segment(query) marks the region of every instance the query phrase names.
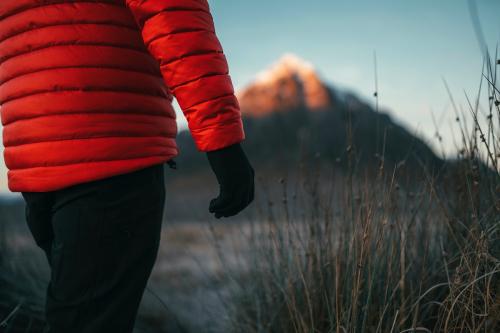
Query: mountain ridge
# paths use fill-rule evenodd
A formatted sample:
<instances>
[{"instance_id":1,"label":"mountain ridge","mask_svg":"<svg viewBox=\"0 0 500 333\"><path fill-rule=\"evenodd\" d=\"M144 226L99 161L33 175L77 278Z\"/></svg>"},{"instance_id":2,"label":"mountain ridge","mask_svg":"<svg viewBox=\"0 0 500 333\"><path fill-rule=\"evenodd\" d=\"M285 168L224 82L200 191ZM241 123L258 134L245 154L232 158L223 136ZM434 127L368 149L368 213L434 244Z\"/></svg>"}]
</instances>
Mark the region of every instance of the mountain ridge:
<instances>
[{"instance_id":1,"label":"mountain ridge","mask_svg":"<svg viewBox=\"0 0 500 333\"><path fill-rule=\"evenodd\" d=\"M415 135L388 115L375 109L351 90L339 90L324 80L312 64L292 54L285 54L269 67L258 73L250 83L236 93L244 120L246 138L243 144L250 156L261 164L271 164L275 166L294 165L300 157L321 155L325 161L330 161L347 168L351 152L356 154L356 165L361 167L378 168L382 162L388 167L405 165L410 169L425 166L432 168L441 167L443 162L424 140ZM191 161L198 158L190 134L186 131L180 133L178 140L181 153L179 157L180 164L196 164Z\"/></svg>"}]
</instances>

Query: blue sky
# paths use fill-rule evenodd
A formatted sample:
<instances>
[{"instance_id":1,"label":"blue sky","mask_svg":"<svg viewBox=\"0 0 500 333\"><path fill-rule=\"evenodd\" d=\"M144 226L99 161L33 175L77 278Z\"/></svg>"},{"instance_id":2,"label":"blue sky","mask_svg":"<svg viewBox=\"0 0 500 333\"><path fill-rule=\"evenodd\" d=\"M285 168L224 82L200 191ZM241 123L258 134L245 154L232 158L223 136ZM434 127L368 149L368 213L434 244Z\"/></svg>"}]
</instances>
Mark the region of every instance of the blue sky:
<instances>
[{"instance_id":1,"label":"blue sky","mask_svg":"<svg viewBox=\"0 0 500 333\"><path fill-rule=\"evenodd\" d=\"M231 75L236 89L242 88L252 80L256 73L264 69L286 53L292 53L312 63L324 79L335 86L349 89L370 100L374 89L373 51L377 51L380 105L398 121L425 138L431 140L434 130L430 110L433 110L441 128L447 150L453 151L450 127L453 117L442 78L447 80L459 103L465 104L464 90L474 96L477 91L482 67L482 59L468 11L467 0L358 0L354 1L320 0L301 1L295 0L230 0L209 0L217 31L229 63ZM493 49L500 41L500 0L478 0L479 14L488 45ZM0 191L6 190L6 170L0 157ZM182 128L183 118L178 116Z\"/></svg>"},{"instance_id":2,"label":"blue sky","mask_svg":"<svg viewBox=\"0 0 500 333\"><path fill-rule=\"evenodd\" d=\"M229 61L231 74L236 88L240 88L249 83L256 72L273 62L285 52L294 53L312 63L324 79L334 85L352 90L370 100L374 89L374 76L373 53L377 52L379 83L379 95L381 106L397 120L423 137L431 140L435 131L431 114L432 109L439 125L447 152L453 152L450 124L454 118L443 82L443 78L447 81L458 102L465 104L464 91L474 96L477 92L482 66L482 57L470 18L467 0L368 0L344 1L330 0L292 1L278 0L228 1L214 0L210 2L218 33ZM493 51L500 40L500 0L478 0L478 12L488 45Z\"/></svg>"}]
</instances>

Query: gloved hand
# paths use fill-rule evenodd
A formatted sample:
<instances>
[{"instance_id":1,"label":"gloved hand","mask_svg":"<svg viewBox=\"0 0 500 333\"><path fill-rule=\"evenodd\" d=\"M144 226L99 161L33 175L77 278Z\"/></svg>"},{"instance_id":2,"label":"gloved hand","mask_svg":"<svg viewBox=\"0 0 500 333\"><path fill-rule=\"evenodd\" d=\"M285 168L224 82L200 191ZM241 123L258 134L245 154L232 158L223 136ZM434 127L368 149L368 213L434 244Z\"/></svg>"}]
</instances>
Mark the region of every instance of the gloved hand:
<instances>
[{"instance_id":1,"label":"gloved hand","mask_svg":"<svg viewBox=\"0 0 500 333\"><path fill-rule=\"evenodd\" d=\"M238 143L221 149L207 152L207 157L211 167L217 178L220 188L220 192L218 197L211 200L209 207L209 212L214 213L216 218L233 216L240 212L252 202L254 198L254 170L250 164L240 144Z\"/></svg>"}]
</instances>

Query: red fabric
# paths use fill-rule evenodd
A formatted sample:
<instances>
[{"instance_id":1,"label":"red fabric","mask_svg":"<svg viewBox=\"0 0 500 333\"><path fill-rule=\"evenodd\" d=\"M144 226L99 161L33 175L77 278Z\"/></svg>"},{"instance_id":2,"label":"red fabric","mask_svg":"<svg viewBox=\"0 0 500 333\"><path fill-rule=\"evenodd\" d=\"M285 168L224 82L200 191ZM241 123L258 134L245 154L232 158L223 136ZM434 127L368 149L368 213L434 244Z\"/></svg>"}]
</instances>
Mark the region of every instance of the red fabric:
<instances>
[{"instance_id":1,"label":"red fabric","mask_svg":"<svg viewBox=\"0 0 500 333\"><path fill-rule=\"evenodd\" d=\"M243 140L244 135L238 102L235 96L226 59L216 33L207 0L98 0L90 1L32 0L0 0L0 116L3 127L4 158L8 170L8 187L13 192L40 192L56 190L77 184L129 172L166 161L176 156L178 152L175 142L177 127L171 102L175 95L188 121L189 128L199 150L204 151L219 149Z\"/></svg>"}]
</instances>

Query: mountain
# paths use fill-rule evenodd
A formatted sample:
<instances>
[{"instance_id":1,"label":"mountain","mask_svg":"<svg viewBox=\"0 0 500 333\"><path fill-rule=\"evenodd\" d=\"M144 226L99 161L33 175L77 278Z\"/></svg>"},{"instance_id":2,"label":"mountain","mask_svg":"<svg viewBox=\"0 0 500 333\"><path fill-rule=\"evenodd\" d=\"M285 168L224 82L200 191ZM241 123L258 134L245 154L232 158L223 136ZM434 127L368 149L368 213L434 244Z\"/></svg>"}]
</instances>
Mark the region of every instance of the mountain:
<instances>
[{"instance_id":1,"label":"mountain","mask_svg":"<svg viewBox=\"0 0 500 333\"><path fill-rule=\"evenodd\" d=\"M306 108L310 110L323 110L331 108L335 106L335 101L331 90L320 78L313 65L292 54L285 54L275 63L268 69L257 74L255 80L245 88L237 93L237 95L243 114L250 116L264 116L274 112L281 112L289 110L293 108Z\"/></svg>"},{"instance_id":2,"label":"mountain","mask_svg":"<svg viewBox=\"0 0 500 333\"><path fill-rule=\"evenodd\" d=\"M434 169L442 166L443 162L424 141L399 124L388 115L378 111L353 92L342 92L323 80L312 64L292 54L285 54L276 62L260 73L245 87L236 93L243 114L246 137L244 146L254 163L281 169L285 167L296 166L299 160L311 160L315 156L322 156L322 160L346 168L379 168L381 161L388 168L404 166L408 169ZM203 163L187 131L179 133L178 142L181 154L178 158L180 168L194 168Z\"/></svg>"}]
</instances>

